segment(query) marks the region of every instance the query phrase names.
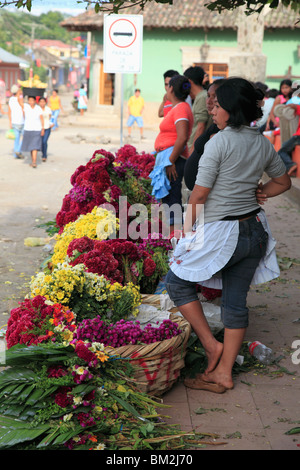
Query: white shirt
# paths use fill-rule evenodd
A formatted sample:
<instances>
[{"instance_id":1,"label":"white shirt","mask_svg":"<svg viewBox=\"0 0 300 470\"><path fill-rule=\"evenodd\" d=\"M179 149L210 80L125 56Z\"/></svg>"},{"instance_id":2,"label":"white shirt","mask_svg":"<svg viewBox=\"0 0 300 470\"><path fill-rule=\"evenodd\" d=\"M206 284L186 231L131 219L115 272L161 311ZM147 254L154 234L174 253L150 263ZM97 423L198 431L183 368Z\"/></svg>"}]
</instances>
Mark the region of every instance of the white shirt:
<instances>
[{"instance_id":1,"label":"white shirt","mask_svg":"<svg viewBox=\"0 0 300 470\"><path fill-rule=\"evenodd\" d=\"M12 96L11 98L10 96L9 102L8 104L11 111L11 123L17 125L23 125L24 123L24 118L22 108L18 102L18 98L16 96Z\"/></svg>"},{"instance_id":2,"label":"white shirt","mask_svg":"<svg viewBox=\"0 0 300 470\"><path fill-rule=\"evenodd\" d=\"M43 113L41 108L39 105L35 105L32 109L29 104L25 103L24 106L25 118L24 131L41 131L42 129L42 125L40 117Z\"/></svg>"},{"instance_id":3,"label":"white shirt","mask_svg":"<svg viewBox=\"0 0 300 470\"><path fill-rule=\"evenodd\" d=\"M42 108L42 114L44 118L44 127L45 129L49 129L50 127L50 120L52 113L52 112L50 108L51 107L45 106L44 111Z\"/></svg>"}]
</instances>

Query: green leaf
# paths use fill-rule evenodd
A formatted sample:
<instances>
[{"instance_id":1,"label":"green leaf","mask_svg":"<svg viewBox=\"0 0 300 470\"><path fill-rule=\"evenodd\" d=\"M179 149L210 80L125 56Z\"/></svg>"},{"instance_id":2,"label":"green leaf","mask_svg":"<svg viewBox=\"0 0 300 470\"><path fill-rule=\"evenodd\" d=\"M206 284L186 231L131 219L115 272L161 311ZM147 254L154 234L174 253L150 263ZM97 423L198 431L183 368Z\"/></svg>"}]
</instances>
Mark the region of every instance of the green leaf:
<instances>
[{"instance_id":1,"label":"green leaf","mask_svg":"<svg viewBox=\"0 0 300 470\"><path fill-rule=\"evenodd\" d=\"M39 436L46 432L50 428L49 424L40 425L34 428L32 428L31 424L25 423L16 419L0 416L0 450L7 449L21 443L27 442L35 439Z\"/></svg>"},{"instance_id":2,"label":"green leaf","mask_svg":"<svg viewBox=\"0 0 300 470\"><path fill-rule=\"evenodd\" d=\"M300 432L300 427L296 427L291 429L284 434L288 435L299 434Z\"/></svg>"}]
</instances>

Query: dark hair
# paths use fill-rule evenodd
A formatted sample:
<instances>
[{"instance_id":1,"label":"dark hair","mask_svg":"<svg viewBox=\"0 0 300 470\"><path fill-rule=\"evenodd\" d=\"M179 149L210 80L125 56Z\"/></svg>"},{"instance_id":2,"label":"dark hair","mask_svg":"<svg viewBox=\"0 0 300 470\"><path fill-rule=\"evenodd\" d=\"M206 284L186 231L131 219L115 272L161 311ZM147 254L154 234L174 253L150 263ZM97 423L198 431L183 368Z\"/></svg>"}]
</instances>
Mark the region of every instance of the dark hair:
<instances>
[{"instance_id":1,"label":"dark hair","mask_svg":"<svg viewBox=\"0 0 300 470\"><path fill-rule=\"evenodd\" d=\"M202 86L202 83L204 78L205 72L203 68L199 66L195 66L193 67L189 67L189 68L185 70L184 75L185 76L195 83L197 85Z\"/></svg>"},{"instance_id":2,"label":"dark hair","mask_svg":"<svg viewBox=\"0 0 300 470\"><path fill-rule=\"evenodd\" d=\"M180 74L176 71L171 69L169 70L167 70L163 75L164 79L167 78L172 78L172 77Z\"/></svg>"},{"instance_id":3,"label":"dark hair","mask_svg":"<svg viewBox=\"0 0 300 470\"><path fill-rule=\"evenodd\" d=\"M45 97L43 96L42 95L39 99L39 101L44 100L46 102L47 101Z\"/></svg>"},{"instance_id":4,"label":"dark hair","mask_svg":"<svg viewBox=\"0 0 300 470\"><path fill-rule=\"evenodd\" d=\"M289 79L283 79L280 84L280 90L282 85L286 85L292 87L292 81Z\"/></svg>"},{"instance_id":5,"label":"dark hair","mask_svg":"<svg viewBox=\"0 0 300 470\"><path fill-rule=\"evenodd\" d=\"M141 91L138 87L137 89L136 87L135 92L140 92Z\"/></svg>"},{"instance_id":6,"label":"dark hair","mask_svg":"<svg viewBox=\"0 0 300 470\"><path fill-rule=\"evenodd\" d=\"M261 82L257 82L254 84L255 88L256 88L260 89L264 94L265 96L268 89L268 86L265 84Z\"/></svg>"},{"instance_id":7,"label":"dark hair","mask_svg":"<svg viewBox=\"0 0 300 470\"><path fill-rule=\"evenodd\" d=\"M275 98L281 93L276 89L268 89L266 93L266 97L271 98Z\"/></svg>"},{"instance_id":8,"label":"dark hair","mask_svg":"<svg viewBox=\"0 0 300 470\"><path fill-rule=\"evenodd\" d=\"M30 95L29 94L28 99L31 98L33 98L36 102L36 96Z\"/></svg>"},{"instance_id":9,"label":"dark hair","mask_svg":"<svg viewBox=\"0 0 300 470\"><path fill-rule=\"evenodd\" d=\"M217 79L213 81L213 82L209 84L208 89L212 86L214 85L215 86L219 86L223 84L227 79L223 78L219 78L221 79Z\"/></svg>"},{"instance_id":10,"label":"dark hair","mask_svg":"<svg viewBox=\"0 0 300 470\"><path fill-rule=\"evenodd\" d=\"M182 101L185 101L188 96L190 92L191 86L189 81L186 76L178 75L174 75L169 82L169 87L172 86L173 88L174 93L176 97L177 98Z\"/></svg>"},{"instance_id":11,"label":"dark hair","mask_svg":"<svg viewBox=\"0 0 300 470\"><path fill-rule=\"evenodd\" d=\"M264 94L260 89L256 89L250 82L242 78L229 78L221 85L216 89L216 93L219 105L229 113L229 118L227 122L228 126L235 128L238 128L243 125L248 125L252 122L262 117L263 114L261 108L258 104L258 101L263 100Z\"/></svg>"}]
</instances>

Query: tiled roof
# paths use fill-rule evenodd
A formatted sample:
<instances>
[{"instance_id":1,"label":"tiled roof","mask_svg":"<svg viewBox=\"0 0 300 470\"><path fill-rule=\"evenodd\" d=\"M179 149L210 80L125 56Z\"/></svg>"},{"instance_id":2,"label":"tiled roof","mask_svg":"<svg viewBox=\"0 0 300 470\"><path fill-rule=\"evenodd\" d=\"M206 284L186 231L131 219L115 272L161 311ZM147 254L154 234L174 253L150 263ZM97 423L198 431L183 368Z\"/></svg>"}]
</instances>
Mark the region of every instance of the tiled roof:
<instances>
[{"instance_id":1,"label":"tiled roof","mask_svg":"<svg viewBox=\"0 0 300 470\"><path fill-rule=\"evenodd\" d=\"M177 30L185 28L186 29L202 28L213 29L236 29L236 11L224 11L221 13L210 11L205 5L210 0L173 0L173 5L158 3L152 1L148 3L142 11L136 6L120 11L120 14L142 14L143 18L144 29L161 28ZM60 24L70 30L79 31L84 31L101 30L103 27L103 13L97 13L92 9L77 16L68 18ZM289 8L280 7L271 11L266 15L265 26L267 29L276 28L287 28L289 29L300 28L300 22L296 24L299 19L299 14Z\"/></svg>"}]
</instances>

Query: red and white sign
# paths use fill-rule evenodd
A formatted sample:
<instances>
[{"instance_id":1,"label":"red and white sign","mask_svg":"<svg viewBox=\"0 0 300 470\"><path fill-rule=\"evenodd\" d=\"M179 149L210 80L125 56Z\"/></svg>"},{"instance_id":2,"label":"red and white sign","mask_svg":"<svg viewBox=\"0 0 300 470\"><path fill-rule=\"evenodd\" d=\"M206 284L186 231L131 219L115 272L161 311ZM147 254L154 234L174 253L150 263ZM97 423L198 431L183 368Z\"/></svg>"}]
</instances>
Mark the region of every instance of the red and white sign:
<instances>
[{"instance_id":1,"label":"red and white sign","mask_svg":"<svg viewBox=\"0 0 300 470\"><path fill-rule=\"evenodd\" d=\"M104 16L104 35L103 39L104 49L104 54L103 58L104 62L104 73L141 73L142 69L142 50L143 28L143 15L107 15Z\"/></svg>"}]
</instances>

